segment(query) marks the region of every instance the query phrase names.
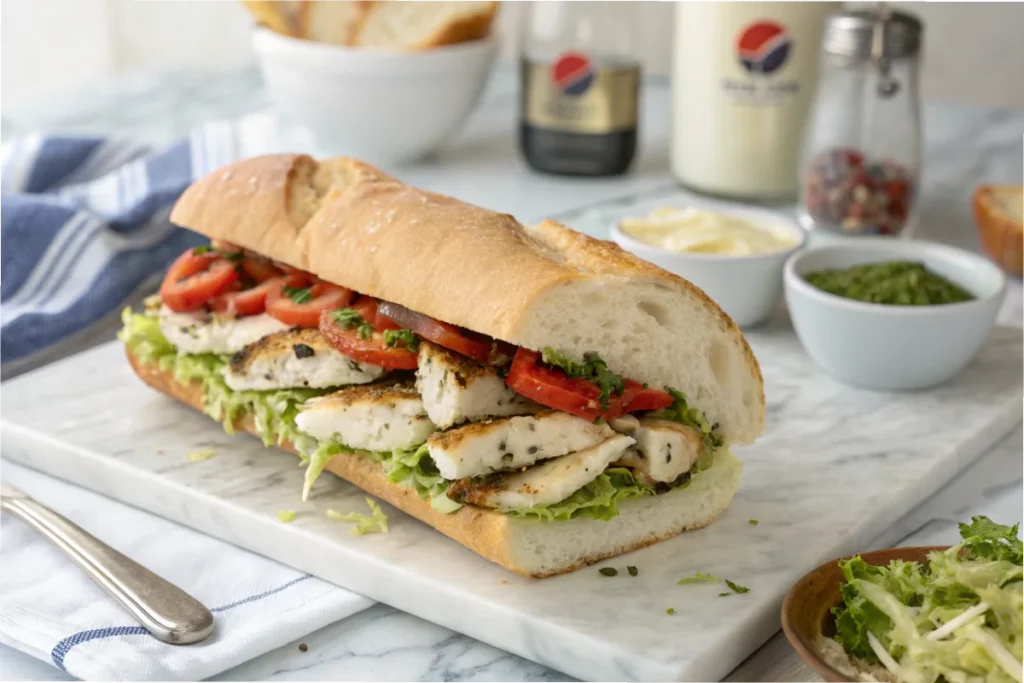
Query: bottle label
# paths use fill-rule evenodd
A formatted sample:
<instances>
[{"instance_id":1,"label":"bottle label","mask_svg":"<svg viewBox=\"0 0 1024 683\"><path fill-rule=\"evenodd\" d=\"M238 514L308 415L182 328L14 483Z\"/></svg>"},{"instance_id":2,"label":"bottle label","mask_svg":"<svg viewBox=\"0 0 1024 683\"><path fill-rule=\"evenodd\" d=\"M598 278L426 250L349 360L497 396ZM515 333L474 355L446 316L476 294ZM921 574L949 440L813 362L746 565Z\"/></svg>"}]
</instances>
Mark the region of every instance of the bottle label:
<instances>
[{"instance_id":1,"label":"bottle label","mask_svg":"<svg viewBox=\"0 0 1024 683\"><path fill-rule=\"evenodd\" d=\"M634 64L623 66L613 65L597 66L584 54L577 52L562 53L554 62L538 62L523 58L521 76L523 104L522 116L526 125L569 133L588 134L603 134L636 128L638 117L638 102L640 79L640 67Z\"/></svg>"},{"instance_id":2,"label":"bottle label","mask_svg":"<svg viewBox=\"0 0 1024 683\"><path fill-rule=\"evenodd\" d=\"M800 91L800 84L788 68L794 42L788 27L773 20L761 19L745 25L738 34L735 41L735 57L742 69L744 78L726 77L722 79L722 88L727 95L739 104L768 105L780 104L794 98Z\"/></svg>"}]
</instances>

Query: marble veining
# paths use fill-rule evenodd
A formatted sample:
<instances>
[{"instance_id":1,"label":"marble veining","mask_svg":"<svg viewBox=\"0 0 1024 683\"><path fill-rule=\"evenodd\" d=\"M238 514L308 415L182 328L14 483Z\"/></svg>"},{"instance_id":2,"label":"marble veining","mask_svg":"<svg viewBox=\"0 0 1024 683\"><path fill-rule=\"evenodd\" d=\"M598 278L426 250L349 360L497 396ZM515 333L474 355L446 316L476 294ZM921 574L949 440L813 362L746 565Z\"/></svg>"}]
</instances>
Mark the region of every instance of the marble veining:
<instances>
[{"instance_id":1,"label":"marble veining","mask_svg":"<svg viewBox=\"0 0 1024 683\"><path fill-rule=\"evenodd\" d=\"M512 575L391 508L391 533L357 538L322 514L328 508L362 510L362 493L336 478L323 477L307 504L298 500L302 474L294 457L263 447L254 437L226 435L208 418L152 392L134 377L114 343L4 384L1 425L5 456L152 511L273 558L440 625L583 679L718 679L773 633L781 594L805 569L835 555L863 547L1006 433L1020 419L1021 330L998 327L980 356L957 380L935 391L893 395L850 389L817 372L782 319L747 336L762 365L768 400L768 425L761 440L737 453L745 462L744 483L732 506L715 525L602 564L640 567L640 577L602 577L593 567L539 582ZM721 598L719 585L676 586L675 580L698 571L724 576L751 588L749 594ZM186 463L185 454L197 448L215 448L217 456L199 463ZM278 509L297 509L297 521L284 526L274 516Z\"/></svg>"}]
</instances>

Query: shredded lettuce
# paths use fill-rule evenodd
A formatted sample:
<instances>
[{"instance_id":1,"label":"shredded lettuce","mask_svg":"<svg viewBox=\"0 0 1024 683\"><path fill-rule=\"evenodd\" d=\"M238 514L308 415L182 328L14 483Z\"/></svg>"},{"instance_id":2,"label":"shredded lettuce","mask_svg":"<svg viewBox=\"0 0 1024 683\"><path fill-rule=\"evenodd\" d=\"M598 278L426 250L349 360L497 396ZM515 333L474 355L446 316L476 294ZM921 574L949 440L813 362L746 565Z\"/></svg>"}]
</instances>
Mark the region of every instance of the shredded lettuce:
<instances>
[{"instance_id":1,"label":"shredded lettuce","mask_svg":"<svg viewBox=\"0 0 1024 683\"><path fill-rule=\"evenodd\" d=\"M854 657L885 667L897 678L915 683L975 680L995 683L1021 681L1023 600L1022 587L1022 543L1018 535L1019 526L1001 526L984 517L975 517L970 524L960 524L962 541L945 552L930 553L927 564L895 560L885 567L870 566L858 556L841 563L846 581L841 590L842 602L832 610L836 625L835 639Z\"/></svg>"},{"instance_id":2,"label":"shredded lettuce","mask_svg":"<svg viewBox=\"0 0 1024 683\"><path fill-rule=\"evenodd\" d=\"M441 476L425 444L413 449L390 452L357 451L335 441L320 441L299 431L295 421L301 405L310 398L325 394L327 390L295 389L268 391L234 391L223 380L223 372L229 363L229 357L215 354L179 354L161 333L157 316L152 311L142 315L125 308L122 317L124 325L118 336L140 362L170 372L181 382L200 381L204 387L204 411L223 424L226 431L233 432L236 420L250 414L265 445L277 445L290 441L302 456L301 465L306 467L302 498L306 500L313 485L331 459L341 453L356 453L380 463L391 482L412 488L438 512L452 513L463 506L445 495L450 483ZM583 517L608 521L619 514L619 504L628 499L655 495L665 489L665 485L656 488L636 479L628 468L612 467L568 498L554 505L502 511L513 516L548 521L565 520ZM700 411L688 408L683 394L672 392L677 401L669 408L651 414L664 419L670 419L700 428L716 449L721 443ZM705 448L692 470L667 488L682 488L689 485L692 476L712 465L714 448Z\"/></svg>"},{"instance_id":3,"label":"shredded lettuce","mask_svg":"<svg viewBox=\"0 0 1024 683\"><path fill-rule=\"evenodd\" d=\"M353 523L357 525L351 529L352 534L361 535L372 533L388 532L387 517L378 504L368 496L365 500L371 511L371 515L356 513L349 513L343 514L330 508L326 512L327 517L333 520L348 523Z\"/></svg>"}]
</instances>

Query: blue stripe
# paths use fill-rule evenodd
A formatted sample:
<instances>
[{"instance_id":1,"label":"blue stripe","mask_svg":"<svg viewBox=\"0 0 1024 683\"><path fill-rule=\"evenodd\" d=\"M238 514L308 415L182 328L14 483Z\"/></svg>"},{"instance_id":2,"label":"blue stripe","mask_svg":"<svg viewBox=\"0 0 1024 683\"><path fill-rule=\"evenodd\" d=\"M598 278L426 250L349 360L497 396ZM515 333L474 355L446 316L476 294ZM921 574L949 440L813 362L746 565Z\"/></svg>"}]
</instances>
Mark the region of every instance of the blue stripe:
<instances>
[{"instance_id":1,"label":"blue stripe","mask_svg":"<svg viewBox=\"0 0 1024 683\"><path fill-rule=\"evenodd\" d=\"M148 631L140 626L118 626L82 631L60 640L51 652L51 659L58 668L67 673L64 663L65 658L72 648L81 643L93 640L126 635L148 635ZM306 574L290 581L276 588L219 607L211 608L211 612L216 613L223 612L264 598L281 592L303 581L312 578L312 574Z\"/></svg>"},{"instance_id":2,"label":"blue stripe","mask_svg":"<svg viewBox=\"0 0 1024 683\"><path fill-rule=\"evenodd\" d=\"M33 166L22 191L29 193L37 193L44 192L58 184L83 164L102 143L102 139L97 137L82 137L78 138L62 137L49 137L42 142Z\"/></svg>"}]
</instances>

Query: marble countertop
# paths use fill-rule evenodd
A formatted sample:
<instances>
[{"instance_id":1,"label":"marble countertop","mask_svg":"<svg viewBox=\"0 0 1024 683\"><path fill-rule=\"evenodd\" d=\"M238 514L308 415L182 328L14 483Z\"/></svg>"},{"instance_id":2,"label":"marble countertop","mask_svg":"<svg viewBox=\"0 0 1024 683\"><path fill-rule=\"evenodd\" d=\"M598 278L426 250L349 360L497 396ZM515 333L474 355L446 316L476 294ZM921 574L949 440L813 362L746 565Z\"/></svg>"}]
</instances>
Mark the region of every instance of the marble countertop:
<instances>
[{"instance_id":1,"label":"marble countertop","mask_svg":"<svg viewBox=\"0 0 1024 683\"><path fill-rule=\"evenodd\" d=\"M434 159L407 168L390 169L408 181L527 218L564 216L592 203L665 193L674 186L667 169L668 92L664 81L647 83L641 132L642 151L631 174L624 179L593 181L548 178L530 173L518 157L514 143L515 83L505 72L491 81L486 98L463 134ZM383 605L377 606L312 634L297 641L217 676L232 680L565 680L559 673ZM32 130L128 134L157 144L166 143L205 120L235 116L266 107L269 102L253 69L221 74L185 72L139 75L99 89L75 93L3 114L2 133L5 139ZM980 182L1021 182L1024 113L932 105L924 108L925 157L920 224L915 235L978 250L969 204L970 191ZM1022 437L1020 427L919 508L895 524L905 545L948 542L956 538L956 521L984 513L1002 521L1018 519L1022 505ZM731 680L818 680L778 634L727 677ZM0 676L4 680L61 679L61 671L0 645ZM1000 318L1004 323L1021 324L1021 281L1013 281Z\"/></svg>"}]
</instances>

